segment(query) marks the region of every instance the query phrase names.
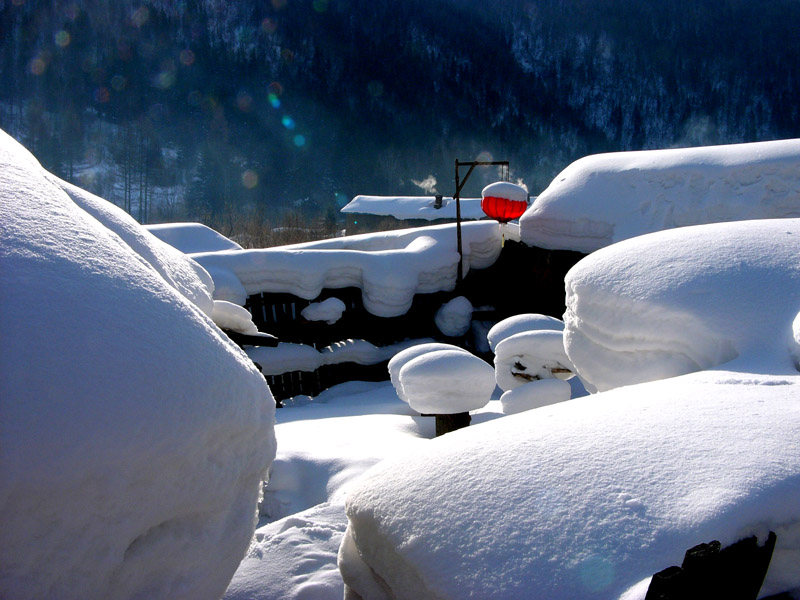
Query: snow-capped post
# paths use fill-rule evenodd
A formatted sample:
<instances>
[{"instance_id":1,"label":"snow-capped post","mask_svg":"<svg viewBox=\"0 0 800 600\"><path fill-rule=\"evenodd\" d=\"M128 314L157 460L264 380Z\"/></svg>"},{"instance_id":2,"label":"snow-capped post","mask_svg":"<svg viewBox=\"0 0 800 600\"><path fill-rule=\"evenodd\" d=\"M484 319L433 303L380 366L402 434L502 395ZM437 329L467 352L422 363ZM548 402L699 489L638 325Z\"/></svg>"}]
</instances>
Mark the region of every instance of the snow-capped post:
<instances>
[{"instance_id":1,"label":"snow-capped post","mask_svg":"<svg viewBox=\"0 0 800 600\"><path fill-rule=\"evenodd\" d=\"M457 276L457 288L463 280L463 259L461 227L460 195L463 188L476 166L501 166L504 179L507 180L509 176L509 161L460 161L456 158L455 163L455 178L456 190L453 196L456 203L456 214L457 250L459 254L459 260ZM461 166L470 166L463 180L460 179L460 174L459 170Z\"/></svg>"},{"instance_id":2,"label":"snow-capped post","mask_svg":"<svg viewBox=\"0 0 800 600\"><path fill-rule=\"evenodd\" d=\"M390 375L397 372L395 387L400 398L406 400L413 409L423 415L436 416L436 436L441 435L469 425L471 418L468 411L480 409L488 403L495 388L494 371L488 363L460 348L449 348L445 345L433 344L417 349L411 348L397 355L390 363Z\"/></svg>"}]
</instances>

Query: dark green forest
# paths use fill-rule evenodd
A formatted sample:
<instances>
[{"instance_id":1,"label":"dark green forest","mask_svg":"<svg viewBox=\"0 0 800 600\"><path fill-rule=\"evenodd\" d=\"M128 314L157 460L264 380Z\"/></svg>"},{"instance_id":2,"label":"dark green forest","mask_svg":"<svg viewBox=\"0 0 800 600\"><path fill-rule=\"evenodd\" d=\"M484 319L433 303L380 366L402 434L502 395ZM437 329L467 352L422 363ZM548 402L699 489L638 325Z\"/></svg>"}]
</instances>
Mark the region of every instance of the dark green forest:
<instances>
[{"instance_id":1,"label":"dark green forest","mask_svg":"<svg viewBox=\"0 0 800 600\"><path fill-rule=\"evenodd\" d=\"M0 127L24 143L48 169L119 204L141 221L199 218L244 210L275 216L288 209L333 219L337 208L356 194L420 194L432 191L453 194L453 161L483 158L511 161L512 178L522 180L535 195L570 161L597 152L752 141L800 137L800 2L796 0L672 0L664 3L633 0L169 0L107 2L103 0L0 0ZM471 195L495 175L486 172L472 182Z\"/></svg>"}]
</instances>

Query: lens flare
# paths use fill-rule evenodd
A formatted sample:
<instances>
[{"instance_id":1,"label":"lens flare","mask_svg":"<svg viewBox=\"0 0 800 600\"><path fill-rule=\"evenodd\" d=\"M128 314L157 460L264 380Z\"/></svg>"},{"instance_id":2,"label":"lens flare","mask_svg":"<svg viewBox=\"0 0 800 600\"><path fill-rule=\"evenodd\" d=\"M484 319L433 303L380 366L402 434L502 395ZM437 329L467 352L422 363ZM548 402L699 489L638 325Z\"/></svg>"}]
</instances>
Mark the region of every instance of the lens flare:
<instances>
[{"instance_id":1,"label":"lens flare","mask_svg":"<svg viewBox=\"0 0 800 600\"><path fill-rule=\"evenodd\" d=\"M245 91L241 91L237 96L237 106L241 112L248 112L251 110L253 103L253 99L251 95Z\"/></svg>"},{"instance_id":2,"label":"lens flare","mask_svg":"<svg viewBox=\"0 0 800 600\"><path fill-rule=\"evenodd\" d=\"M277 96L274 94L269 94L268 96L268 100L272 107L276 109L280 107L281 103Z\"/></svg>"},{"instance_id":3,"label":"lens flare","mask_svg":"<svg viewBox=\"0 0 800 600\"><path fill-rule=\"evenodd\" d=\"M145 25L149 18L149 9L145 6L141 6L132 13L131 18L131 22L135 27L140 28Z\"/></svg>"},{"instance_id":4,"label":"lens flare","mask_svg":"<svg viewBox=\"0 0 800 600\"><path fill-rule=\"evenodd\" d=\"M293 139L293 142L295 146L299 148L304 146L306 144L306 140L305 136L297 134Z\"/></svg>"},{"instance_id":5,"label":"lens flare","mask_svg":"<svg viewBox=\"0 0 800 600\"><path fill-rule=\"evenodd\" d=\"M290 116L286 115L282 118L281 122L284 127L290 130L294 129L296 125L294 120L290 117Z\"/></svg>"},{"instance_id":6,"label":"lens flare","mask_svg":"<svg viewBox=\"0 0 800 600\"><path fill-rule=\"evenodd\" d=\"M125 77L121 75L117 74L117 75L113 76L111 80L111 86L115 91L119 92L125 89L127 85L127 81Z\"/></svg>"},{"instance_id":7,"label":"lens flare","mask_svg":"<svg viewBox=\"0 0 800 600\"><path fill-rule=\"evenodd\" d=\"M262 19L261 28L265 33L270 34L274 33L277 29L277 23L273 20L269 18Z\"/></svg>"},{"instance_id":8,"label":"lens flare","mask_svg":"<svg viewBox=\"0 0 800 600\"><path fill-rule=\"evenodd\" d=\"M255 188L258 184L258 174L251 170L247 170L243 172L241 179L242 179L242 185L247 189L251 189Z\"/></svg>"},{"instance_id":9,"label":"lens flare","mask_svg":"<svg viewBox=\"0 0 800 600\"><path fill-rule=\"evenodd\" d=\"M110 100L110 94L109 90L105 87L98 87L94 92L94 101L101 104L106 103Z\"/></svg>"},{"instance_id":10,"label":"lens flare","mask_svg":"<svg viewBox=\"0 0 800 600\"><path fill-rule=\"evenodd\" d=\"M67 31L61 30L55 34L55 42L59 47L63 48L69 45L71 41L71 36Z\"/></svg>"},{"instance_id":11,"label":"lens flare","mask_svg":"<svg viewBox=\"0 0 800 600\"><path fill-rule=\"evenodd\" d=\"M189 49L185 49L181 51L179 58L182 64L186 66L190 66L194 63L195 59L195 55L193 51Z\"/></svg>"},{"instance_id":12,"label":"lens flare","mask_svg":"<svg viewBox=\"0 0 800 600\"><path fill-rule=\"evenodd\" d=\"M43 74L46 69L47 65L45 61L42 58L38 57L31 60L29 68L31 73L36 76Z\"/></svg>"},{"instance_id":13,"label":"lens flare","mask_svg":"<svg viewBox=\"0 0 800 600\"><path fill-rule=\"evenodd\" d=\"M327 11L329 4L329 0L313 0L313 6L314 10L321 13Z\"/></svg>"}]
</instances>

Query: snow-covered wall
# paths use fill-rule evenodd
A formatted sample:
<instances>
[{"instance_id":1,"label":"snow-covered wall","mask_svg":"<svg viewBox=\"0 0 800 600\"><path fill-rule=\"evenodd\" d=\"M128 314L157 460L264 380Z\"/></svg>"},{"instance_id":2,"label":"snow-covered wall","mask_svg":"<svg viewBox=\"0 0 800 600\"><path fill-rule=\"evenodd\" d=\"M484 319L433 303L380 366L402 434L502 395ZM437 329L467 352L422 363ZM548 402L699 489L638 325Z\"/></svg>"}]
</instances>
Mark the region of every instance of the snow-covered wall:
<instances>
[{"instance_id":1,"label":"snow-covered wall","mask_svg":"<svg viewBox=\"0 0 800 600\"><path fill-rule=\"evenodd\" d=\"M520 220L522 241L527 244L548 249L565 249L588 253L615 242L654 231L690 225L725 221L800 216L800 139L780 141L705 147L616 153L587 156L573 163L558 175Z\"/></svg>"},{"instance_id":2,"label":"snow-covered wall","mask_svg":"<svg viewBox=\"0 0 800 600\"><path fill-rule=\"evenodd\" d=\"M361 288L364 307L375 316L390 317L406 314L416 294L451 290L455 288L459 257L457 250L455 225L449 224L422 228L359 235L268 249L198 253L190 255L214 277L215 298L244 304L248 295L264 292L278 293L287 292L305 299L317 298L322 290L349 287ZM492 265L499 256L502 246L501 232L496 221L466 223L462 225L463 274L474 268L485 268Z\"/></svg>"},{"instance_id":3,"label":"snow-covered wall","mask_svg":"<svg viewBox=\"0 0 800 600\"><path fill-rule=\"evenodd\" d=\"M151 236L120 210L49 175L24 148L0 130L0 416L0 594L5 598L220 598L247 548L253 531L261 481L275 453L274 402L264 380L246 356L211 323L210 279L195 262Z\"/></svg>"}]
</instances>

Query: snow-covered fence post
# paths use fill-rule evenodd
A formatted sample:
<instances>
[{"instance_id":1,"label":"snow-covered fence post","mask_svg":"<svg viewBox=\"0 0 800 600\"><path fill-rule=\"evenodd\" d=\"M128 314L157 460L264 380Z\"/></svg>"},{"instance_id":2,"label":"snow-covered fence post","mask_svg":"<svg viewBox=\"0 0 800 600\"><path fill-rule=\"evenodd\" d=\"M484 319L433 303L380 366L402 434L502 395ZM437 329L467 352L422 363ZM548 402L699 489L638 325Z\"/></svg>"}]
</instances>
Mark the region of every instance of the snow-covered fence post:
<instances>
[{"instance_id":1,"label":"snow-covered fence post","mask_svg":"<svg viewBox=\"0 0 800 600\"><path fill-rule=\"evenodd\" d=\"M495 388L494 371L489 364L465 350L448 344L432 343L410 347L394 356L388 366L391 378L399 398L407 402L416 411L423 415L436 416L436 436L468 426L471 420L469 411L481 408L488 402Z\"/></svg>"}]
</instances>

